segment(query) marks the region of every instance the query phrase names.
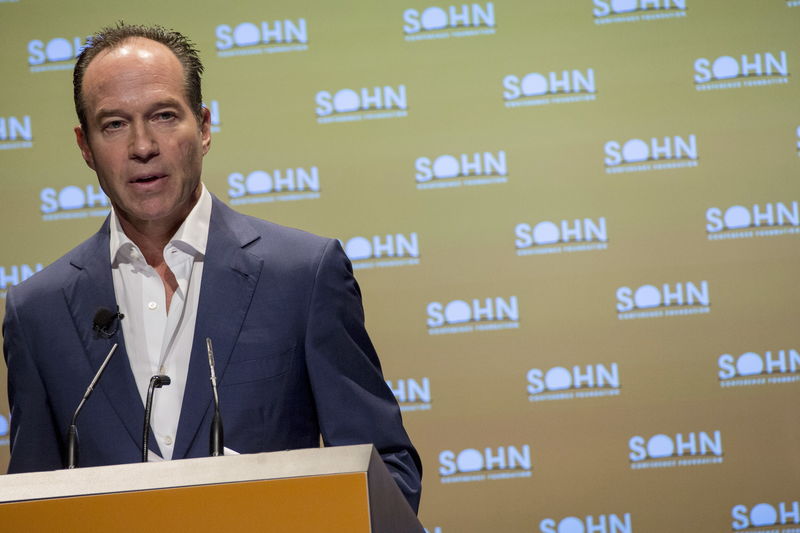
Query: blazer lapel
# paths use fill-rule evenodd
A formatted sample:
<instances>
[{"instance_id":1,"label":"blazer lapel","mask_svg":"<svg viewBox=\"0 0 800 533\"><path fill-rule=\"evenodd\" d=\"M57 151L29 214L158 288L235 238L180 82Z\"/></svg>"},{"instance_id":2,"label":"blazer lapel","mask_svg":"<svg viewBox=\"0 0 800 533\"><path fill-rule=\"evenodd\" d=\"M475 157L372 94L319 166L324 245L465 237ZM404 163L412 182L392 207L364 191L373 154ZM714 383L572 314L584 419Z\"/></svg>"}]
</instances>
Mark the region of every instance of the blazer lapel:
<instances>
[{"instance_id":1,"label":"blazer lapel","mask_svg":"<svg viewBox=\"0 0 800 533\"><path fill-rule=\"evenodd\" d=\"M83 344L92 372L96 373L115 341L119 345L97 387L106 397L136 446L140 449L144 408L130 366L121 328L111 339L101 338L93 329L93 319L98 308L105 307L113 310L117 309L110 263L108 218L98 233L84 245L80 253L72 261L72 265L79 270L72 282L64 288L65 297L76 328ZM149 445L156 453L160 453L153 438Z\"/></svg>"},{"instance_id":2,"label":"blazer lapel","mask_svg":"<svg viewBox=\"0 0 800 533\"><path fill-rule=\"evenodd\" d=\"M206 344L206 338L210 338L213 345L216 375L222 375L235 345L258 281L263 262L242 248L257 239L259 235L245 222L245 218L224 205L221 201L214 197L200 292L193 344L173 458L178 459L186 457L195 440L205 436L197 434L205 417L212 412L213 404Z\"/></svg>"}]
</instances>

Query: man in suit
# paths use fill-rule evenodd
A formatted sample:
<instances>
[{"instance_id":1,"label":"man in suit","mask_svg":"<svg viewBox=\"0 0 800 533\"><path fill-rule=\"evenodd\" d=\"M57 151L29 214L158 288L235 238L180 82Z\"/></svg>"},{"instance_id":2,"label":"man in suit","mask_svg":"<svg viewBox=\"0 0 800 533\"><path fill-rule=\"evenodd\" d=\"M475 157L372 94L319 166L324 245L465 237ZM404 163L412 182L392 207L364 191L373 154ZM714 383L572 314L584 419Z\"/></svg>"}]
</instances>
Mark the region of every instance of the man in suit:
<instances>
[{"instance_id":1,"label":"man in suit","mask_svg":"<svg viewBox=\"0 0 800 533\"><path fill-rule=\"evenodd\" d=\"M169 374L172 384L157 391L149 446L156 458L177 459L207 455L213 406L205 339L213 341L227 448L239 453L317 447L321 436L325 445L374 443L402 492L416 511L419 503L421 463L403 428L398 405L383 379L378 358L366 332L359 289L339 242L238 214L210 195L201 182L202 159L210 147L210 117L200 95L201 65L195 49L182 35L159 28L119 25L96 34L77 61L74 76L76 108L81 125L74 129L82 155L111 201L113 211L97 234L7 294L3 345L8 368L11 415L11 473L62 468L65 430L86 387L115 341L121 345L78 422L81 467L140 461L144 395L151 375ZM109 340L92 329L98 307L117 308L125 315Z\"/></svg>"}]
</instances>

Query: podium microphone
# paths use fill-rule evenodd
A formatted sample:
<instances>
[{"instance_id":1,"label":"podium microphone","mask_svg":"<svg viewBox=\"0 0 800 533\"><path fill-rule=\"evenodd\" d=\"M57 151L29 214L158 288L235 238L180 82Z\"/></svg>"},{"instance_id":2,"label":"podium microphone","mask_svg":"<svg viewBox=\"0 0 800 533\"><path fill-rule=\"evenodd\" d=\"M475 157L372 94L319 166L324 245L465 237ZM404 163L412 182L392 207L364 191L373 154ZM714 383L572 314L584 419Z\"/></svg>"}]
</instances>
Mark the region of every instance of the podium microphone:
<instances>
[{"instance_id":1,"label":"podium microphone","mask_svg":"<svg viewBox=\"0 0 800 533\"><path fill-rule=\"evenodd\" d=\"M159 388L171 384L171 379L165 375L155 375L151 377L148 389L145 410L143 435L142 450L142 462L148 462L148 442L150 431L150 423L153 394L155 388Z\"/></svg>"},{"instance_id":2,"label":"podium microphone","mask_svg":"<svg viewBox=\"0 0 800 533\"><path fill-rule=\"evenodd\" d=\"M211 424L210 437L210 456L219 456L224 455L224 445L223 430L219 405L219 401L212 344L210 338L206 338L207 351L210 370L210 378L214 402L214 413Z\"/></svg>"},{"instance_id":3,"label":"podium microphone","mask_svg":"<svg viewBox=\"0 0 800 533\"><path fill-rule=\"evenodd\" d=\"M67 431L66 464L66 468L71 469L77 467L78 457L78 436L76 422L78 415L100 378L117 348L119 344L115 343L110 350L84 394L74 413Z\"/></svg>"}]
</instances>

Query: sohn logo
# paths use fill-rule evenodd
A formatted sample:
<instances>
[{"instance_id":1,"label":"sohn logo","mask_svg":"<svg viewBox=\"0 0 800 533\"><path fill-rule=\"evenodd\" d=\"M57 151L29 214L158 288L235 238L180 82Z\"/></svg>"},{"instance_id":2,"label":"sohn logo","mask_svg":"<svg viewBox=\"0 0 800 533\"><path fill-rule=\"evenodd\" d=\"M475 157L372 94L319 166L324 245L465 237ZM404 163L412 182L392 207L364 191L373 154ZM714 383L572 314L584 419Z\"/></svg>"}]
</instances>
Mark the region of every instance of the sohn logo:
<instances>
[{"instance_id":1,"label":"sohn logo","mask_svg":"<svg viewBox=\"0 0 800 533\"><path fill-rule=\"evenodd\" d=\"M215 32L218 57L226 57L246 55L269 54L285 52L302 51L308 49L308 25L305 18L255 22L241 22L234 26L223 24L216 26Z\"/></svg>"},{"instance_id":2,"label":"sohn logo","mask_svg":"<svg viewBox=\"0 0 800 533\"><path fill-rule=\"evenodd\" d=\"M494 6L493 2L480 3L457 4L444 7L432 6L421 9L406 9L403 13L403 30L406 41L414 41L438 39L446 39L452 37L465 37L494 34L496 25Z\"/></svg>"},{"instance_id":3,"label":"sohn logo","mask_svg":"<svg viewBox=\"0 0 800 533\"><path fill-rule=\"evenodd\" d=\"M21 116L8 116L4 117L0 116L0 150L7 150L27 148L33 147L33 133L30 115L23 115Z\"/></svg>"},{"instance_id":4,"label":"sohn logo","mask_svg":"<svg viewBox=\"0 0 800 533\"><path fill-rule=\"evenodd\" d=\"M697 91L736 89L744 87L755 87L789 83L789 76L787 51L774 51L744 53L733 55L723 55L713 58L700 57L694 61L694 83Z\"/></svg>"}]
</instances>

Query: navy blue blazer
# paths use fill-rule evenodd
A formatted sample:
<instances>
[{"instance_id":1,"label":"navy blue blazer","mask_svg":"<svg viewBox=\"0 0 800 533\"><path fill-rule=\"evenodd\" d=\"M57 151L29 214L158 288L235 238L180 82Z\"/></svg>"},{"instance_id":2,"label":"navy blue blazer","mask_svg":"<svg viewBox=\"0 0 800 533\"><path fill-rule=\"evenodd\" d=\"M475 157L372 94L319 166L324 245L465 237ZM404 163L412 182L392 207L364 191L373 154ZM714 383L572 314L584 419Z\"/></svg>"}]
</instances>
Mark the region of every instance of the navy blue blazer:
<instances>
[{"instance_id":1,"label":"navy blue blazer","mask_svg":"<svg viewBox=\"0 0 800 533\"><path fill-rule=\"evenodd\" d=\"M208 456L212 400L204 338L211 337L214 347L226 446L243 453L318 447L321 434L325 446L373 443L414 510L419 507L421 462L402 425L399 408L382 375L378 358L365 329L360 290L339 242L236 213L214 197L194 338L186 387L175 443L173 459ZM11 453L9 473L57 469L63 466L65 430L84 391L115 340L121 345L79 417L80 467L140 462L144 408L130 367L121 330L110 340L98 338L91 326L98 307L116 308L109 253L109 224L107 220L98 233L8 293L3 327L11 421ZM148 446L160 454L154 438Z\"/></svg>"}]
</instances>

